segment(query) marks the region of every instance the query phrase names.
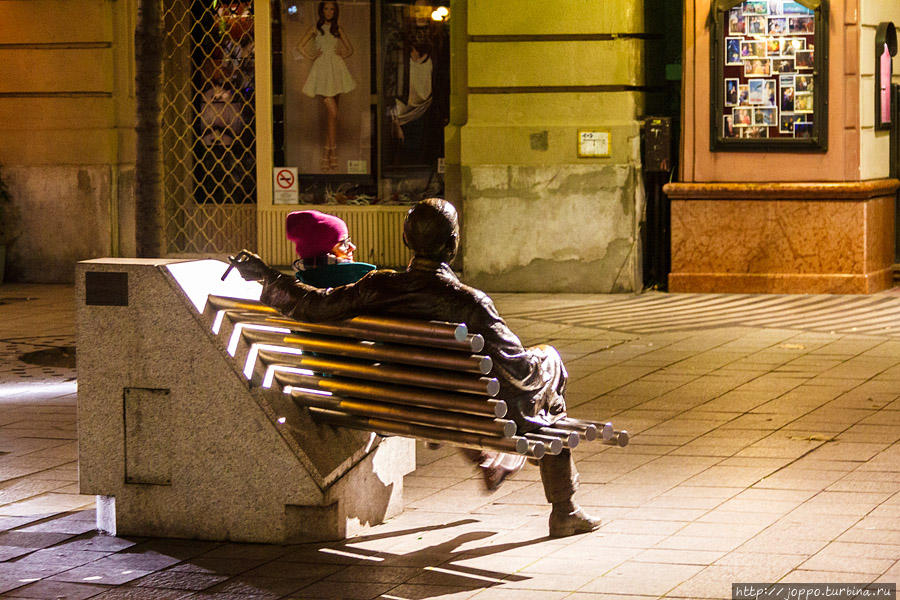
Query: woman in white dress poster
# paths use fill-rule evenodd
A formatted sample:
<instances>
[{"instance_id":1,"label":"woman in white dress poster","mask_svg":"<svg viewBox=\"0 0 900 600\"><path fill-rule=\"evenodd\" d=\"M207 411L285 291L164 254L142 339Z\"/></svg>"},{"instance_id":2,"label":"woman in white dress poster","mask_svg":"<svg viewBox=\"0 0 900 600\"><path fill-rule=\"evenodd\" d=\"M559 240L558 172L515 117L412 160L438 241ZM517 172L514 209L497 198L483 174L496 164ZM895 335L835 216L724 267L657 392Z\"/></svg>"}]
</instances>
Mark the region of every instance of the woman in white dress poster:
<instances>
[{"instance_id":1,"label":"woman in white dress poster","mask_svg":"<svg viewBox=\"0 0 900 600\"><path fill-rule=\"evenodd\" d=\"M347 67L344 59L350 57L355 50L340 24L338 2L328 1L318 2L317 10L318 18L315 26L305 33L298 44L299 51L306 57L314 61L302 90L304 94L310 97L321 97L325 108L326 122L326 135L321 164L322 171L334 171L337 167L337 147L338 97L353 90L356 84Z\"/></svg>"}]
</instances>

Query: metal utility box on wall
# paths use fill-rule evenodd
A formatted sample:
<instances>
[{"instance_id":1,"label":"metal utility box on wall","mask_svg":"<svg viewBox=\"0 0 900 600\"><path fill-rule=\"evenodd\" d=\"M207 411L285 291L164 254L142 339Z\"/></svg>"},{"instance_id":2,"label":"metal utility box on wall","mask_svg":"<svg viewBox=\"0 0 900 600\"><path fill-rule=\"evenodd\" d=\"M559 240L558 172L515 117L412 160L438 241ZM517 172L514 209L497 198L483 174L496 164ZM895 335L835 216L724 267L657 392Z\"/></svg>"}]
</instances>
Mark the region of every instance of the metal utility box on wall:
<instances>
[{"instance_id":1,"label":"metal utility box on wall","mask_svg":"<svg viewBox=\"0 0 900 600\"><path fill-rule=\"evenodd\" d=\"M644 171L665 172L670 171L672 164L672 121L670 117L650 117L645 122L645 138Z\"/></svg>"}]
</instances>

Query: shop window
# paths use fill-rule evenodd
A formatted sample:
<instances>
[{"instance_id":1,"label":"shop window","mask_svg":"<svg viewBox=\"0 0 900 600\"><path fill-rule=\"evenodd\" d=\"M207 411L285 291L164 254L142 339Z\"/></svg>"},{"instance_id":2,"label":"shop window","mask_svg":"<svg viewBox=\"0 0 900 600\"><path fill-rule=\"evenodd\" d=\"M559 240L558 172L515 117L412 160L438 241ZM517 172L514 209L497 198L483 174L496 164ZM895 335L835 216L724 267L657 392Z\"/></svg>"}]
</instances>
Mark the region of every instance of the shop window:
<instances>
[{"instance_id":1,"label":"shop window","mask_svg":"<svg viewBox=\"0 0 900 600\"><path fill-rule=\"evenodd\" d=\"M367 204L412 202L443 192L444 127L449 119L449 8L433 1L385 2L374 0L323 1L305 0L280 0L273 14L273 65L274 165L298 168L300 204Z\"/></svg>"},{"instance_id":2,"label":"shop window","mask_svg":"<svg viewBox=\"0 0 900 600\"><path fill-rule=\"evenodd\" d=\"M753 151L796 150L825 151L827 144L827 6L825 0L716 0L711 13L712 36L711 51L711 150Z\"/></svg>"}]
</instances>

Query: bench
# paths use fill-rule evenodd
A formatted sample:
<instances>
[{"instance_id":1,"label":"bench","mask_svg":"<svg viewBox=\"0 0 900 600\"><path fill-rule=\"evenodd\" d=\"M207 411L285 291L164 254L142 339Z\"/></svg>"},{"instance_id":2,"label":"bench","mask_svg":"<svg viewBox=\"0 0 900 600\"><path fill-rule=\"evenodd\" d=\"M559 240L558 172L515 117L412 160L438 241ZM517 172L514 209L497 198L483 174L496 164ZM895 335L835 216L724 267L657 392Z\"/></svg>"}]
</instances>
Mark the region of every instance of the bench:
<instances>
[{"instance_id":1,"label":"bench","mask_svg":"<svg viewBox=\"0 0 900 600\"><path fill-rule=\"evenodd\" d=\"M546 453L559 454L563 448L574 448L582 441L595 441L624 447L628 442L628 431L614 431L612 424L564 418L549 426L520 434L513 420L505 419L508 407L503 399L496 398L500 388L498 380L490 376L493 365L489 356L479 354L485 345L482 336L468 333L466 324L365 316L334 323L307 323L288 318L259 301L209 295L203 315L253 385L281 391L305 408L316 422L462 447L523 454L538 460Z\"/></svg>"},{"instance_id":2,"label":"bench","mask_svg":"<svg viewBox=\"0 0 900 600\"><path fill-rule=\"evenodd\" d=\"M488 358L481 354L483 340L457 325L360 318L337 324L298 323L259 303L261 286L232 273L222 282L228 263L212 260L106 258L80 262L76 275L78 376L79 492L97 496L97 528L110 534L266 543L335 540L357 535L402 511L404 477L415 469L415 438L465 447L524 453L535 458L590 439L625 444L628 436L605 425L567 420L548 430L519 435L509 418Z\"/></svg>"}]
</instances>

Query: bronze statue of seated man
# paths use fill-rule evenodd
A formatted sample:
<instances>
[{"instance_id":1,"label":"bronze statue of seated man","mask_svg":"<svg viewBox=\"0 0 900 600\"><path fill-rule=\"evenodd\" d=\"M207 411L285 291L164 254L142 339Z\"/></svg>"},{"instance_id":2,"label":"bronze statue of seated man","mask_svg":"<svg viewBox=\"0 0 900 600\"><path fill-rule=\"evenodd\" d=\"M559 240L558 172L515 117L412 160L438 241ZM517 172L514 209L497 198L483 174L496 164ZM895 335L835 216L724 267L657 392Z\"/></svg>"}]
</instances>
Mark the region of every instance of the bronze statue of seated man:
<instances>
[{"instance_id":1,"label":"bronze statue of seated man","mask_svg":"<svg viewBox=\"0 0 900 600\"><path fill-rule=\"evenodd\" d=\"M510 408L507 417L515 421L521 434L552 423L566 415L565 392L567 374L559 354L550 346L525 348L501 317L490 298L483 292L461 283L449 265L458 250L459 229L456 211L451 203L433 198L418 203L409 211L404 224L403 239L414 255L406 271L377 270L368 273L355 283L326 289L309 286L271 268L256 255L249 253L232 262L245 279L260 281L263 285L261 300L289 317L304 321L326 321L348 319L362 314L400 317L465 323L470 333L482 334L485 341L484 352L493 359L494 373L500 383L500 396ZM578 475L570 450L566 447L559 455L545 455L540 462L540 472L546 498L553 505L549 521L550 536L558 537L592 531L600 527L600 521L586 514L573 500L578 484ZM489 490L499 486L505 477L521 468L524 457L469 450L466 455L482 468Z\"/></svg>"}]
</instances>

